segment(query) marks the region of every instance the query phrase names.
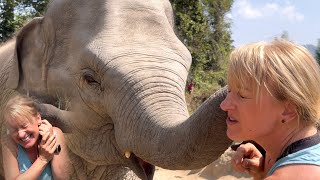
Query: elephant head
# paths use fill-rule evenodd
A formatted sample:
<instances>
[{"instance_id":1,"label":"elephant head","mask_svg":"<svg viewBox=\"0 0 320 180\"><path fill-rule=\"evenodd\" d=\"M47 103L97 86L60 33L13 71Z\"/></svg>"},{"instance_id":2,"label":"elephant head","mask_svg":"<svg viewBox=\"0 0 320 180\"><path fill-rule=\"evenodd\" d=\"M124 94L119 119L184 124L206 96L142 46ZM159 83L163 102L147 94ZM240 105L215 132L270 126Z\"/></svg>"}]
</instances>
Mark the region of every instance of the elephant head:
<instances>
[{"instance_id":1,"label":"elephant head","mask_svg":"<svg viewBox=\"0 0 320 180\"><path fill-rule=\"evenodd\" d=\"M185 100L185 86L188 72L191 62L190 53L175 35L172 9L169 0L154 0L150 1L138 0L54 0L50 4L44 17L35 19L22 28L13 47L15 55L10 62L10 69L7 80L7 87L36 96L46 103L54 103L58 101L69 106L63 110L45 107L44 112L54 114L59 120L58 127L67 127L72 130L66 136L71 158L75 167L77 176L85 175L89 178L105 178L111 175L126 177L127 167L131 168L140 179L146 179L152 177L148 173L155 165L170 169L191 169L203 167L219 157L230 144L226 135L225 114L218 106L224 97L224 91L210 98L193 114L189 116Z\"/></svg>"}]
</instances>

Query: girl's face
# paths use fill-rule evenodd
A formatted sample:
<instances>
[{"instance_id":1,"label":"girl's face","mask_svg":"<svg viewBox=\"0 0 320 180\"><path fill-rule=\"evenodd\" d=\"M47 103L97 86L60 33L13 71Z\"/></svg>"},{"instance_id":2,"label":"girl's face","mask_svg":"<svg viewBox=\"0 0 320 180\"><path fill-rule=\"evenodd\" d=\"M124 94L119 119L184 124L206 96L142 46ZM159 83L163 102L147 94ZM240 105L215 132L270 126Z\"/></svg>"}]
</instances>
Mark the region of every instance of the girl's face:
<instances>
[{"instance_id":1,"label":"girl's face","mask_svg":"<svg viewBox=\"0 0 320 180\"><path fill-rule=\"evenodd\" d=\"M19 144L26 149L33 147L35 145L37 145L37 141L39 136L39 130L38 126L39 120L41 123L41 118L39 114L35 117L31 116L29 119L25 118L15 119L11 119L7 121L8 123L8 129L10 137L18 144Z\"/></svg>"},{"instance_id":2,"label":"girl's face","mask_svg":"<svg viewBox=\"0 0 320 180\"><path fill-rule=\"evenodd\" d=\"M261 140L261 138L265 138L272 133L276 127L280 124L285 107L283 103L279 101L269 93L265 87L262 87L260 94L261 95L257 97L254 91L250 88L241 90L235 89L230 88L227 96L225 100L221 103L220 107L228 113L228 117L226 121L227 125L227 134L229 138L235 141L252 140Z\"/></svg>"}]
</instances>

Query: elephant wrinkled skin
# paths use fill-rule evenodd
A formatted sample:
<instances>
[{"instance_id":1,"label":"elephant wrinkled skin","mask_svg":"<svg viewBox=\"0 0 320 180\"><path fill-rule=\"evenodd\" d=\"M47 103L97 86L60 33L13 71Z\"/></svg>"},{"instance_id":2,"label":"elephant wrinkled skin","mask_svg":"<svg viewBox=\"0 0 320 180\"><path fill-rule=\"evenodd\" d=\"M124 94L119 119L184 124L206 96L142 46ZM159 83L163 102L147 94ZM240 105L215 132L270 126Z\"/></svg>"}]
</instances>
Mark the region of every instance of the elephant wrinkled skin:
<instances>
[{"instance_id":1,"label":"elephant wrinkled skin","mask_svg":"<svg viewBox=\"0 0 320 180\"><path fill-rule=\"evenodd\" d=\"M154 169L154 165L170 169L193 169L203 167L219 157L230 144L226 134L225 113L218 107L225 94L225 90L207 100L196 112L189 117L184 96L186 80L191 61L190 53L174 34L172 9L169 0L154 0L150 1L140 0L54 0L50 4L44 17L34 19L23 27L17 36L2 46L0 50L0 76L1 104L3 104L12 90L31 95L48 104L58 104L60 109L50 105L41 105L43 115L55 117L55 124L64 130L74 170L73 179L152 179Z\"/></svg>"}]
</instances>

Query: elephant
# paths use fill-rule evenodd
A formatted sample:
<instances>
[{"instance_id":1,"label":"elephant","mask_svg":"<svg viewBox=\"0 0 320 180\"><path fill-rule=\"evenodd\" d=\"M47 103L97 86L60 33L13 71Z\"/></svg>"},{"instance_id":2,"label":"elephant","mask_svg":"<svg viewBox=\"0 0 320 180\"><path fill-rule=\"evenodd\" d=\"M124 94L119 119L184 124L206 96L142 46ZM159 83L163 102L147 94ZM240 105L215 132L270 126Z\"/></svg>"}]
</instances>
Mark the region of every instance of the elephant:
<instances>
[{"instance_id":1,"label":"elephant","mask_svg":"<svg viewBox=\"0 0 320 180\"><path fill-rule=\"evenodd\" d=\"M36 98L42 103L39 107L43 116L52 117L52 123L64 130L70 158L74 169L71 179L152 179L155 166L170 169L195 169L203 167L216 159L230 146L231 142L226 135L226 114L219 107L221 101L225 98L227 90L223 89L213 95L198 108L193 114L189 115L185 99L185 86L192 58L188 50L175 34L173 11L169 0L154 0L150 1L140 0L53 0L49 4L43 17L34 18L22 28L16 36L0 47L0 97L2 106L11 92L19 92Z\"/></svg>"}]
</instances>

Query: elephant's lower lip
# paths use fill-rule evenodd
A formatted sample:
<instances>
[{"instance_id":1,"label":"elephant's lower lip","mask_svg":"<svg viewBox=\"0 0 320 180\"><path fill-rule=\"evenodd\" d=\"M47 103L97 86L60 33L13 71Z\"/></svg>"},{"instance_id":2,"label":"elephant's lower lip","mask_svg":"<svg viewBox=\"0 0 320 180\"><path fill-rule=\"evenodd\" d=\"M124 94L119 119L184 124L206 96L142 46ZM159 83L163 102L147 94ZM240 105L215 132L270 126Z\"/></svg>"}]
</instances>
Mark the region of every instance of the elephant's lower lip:
<instances>
[{"instance_id":1,"label":"elephant's lower lip","mask_svg":"<svg viewBox=\"0 0 320 180\"><path fill-rule=\"evenodd\" d=\"M139 163L142 168L143 168L148 180L152 180L153 178L154 173L155 169L155 166L144 161L140 159Z\"/></svg>"},{"instance_id":2,"label":"elephant's lower lip","mask_svg":"<svg viewBox=\"0 0 320 180\"><path fill-rule=\"evenodd\" d=\"M142 179L152 180L154 175L155 170L155 166L145 161L138 157L133 153L132 152L130 159L133 164L132 170Z\"/></svg>"}]
</instances>

